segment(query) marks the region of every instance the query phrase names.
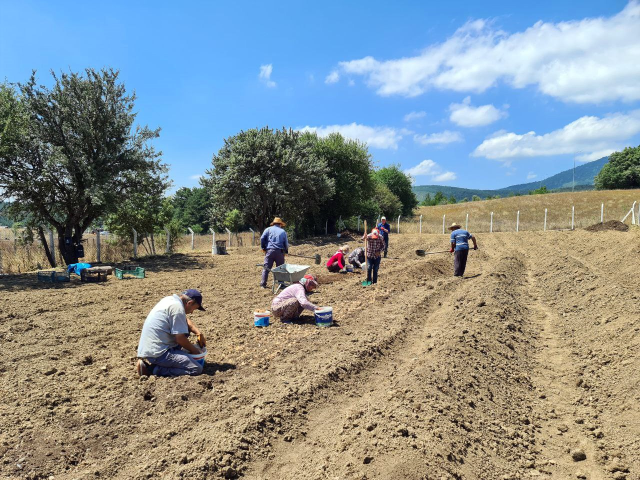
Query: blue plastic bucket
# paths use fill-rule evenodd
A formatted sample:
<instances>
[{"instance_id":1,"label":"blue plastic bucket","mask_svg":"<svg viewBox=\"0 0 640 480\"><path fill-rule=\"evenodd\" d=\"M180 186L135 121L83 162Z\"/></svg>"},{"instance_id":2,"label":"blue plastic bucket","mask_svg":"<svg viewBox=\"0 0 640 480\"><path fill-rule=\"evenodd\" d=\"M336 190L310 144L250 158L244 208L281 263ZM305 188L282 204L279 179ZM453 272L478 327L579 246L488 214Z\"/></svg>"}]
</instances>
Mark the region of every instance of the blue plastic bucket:
<instances>
[{"instance_id":1,"label":"blue plastic bucket","mask_svg":"<svg viewBox=\"0 0 640 480\"><path fill-rule=\"evenodd\" d=\"M187 353L187 355L197 363L201 365L202 366L204 366L205 361L205 357L207 354L207 349L203 347L201 353L197 354L193 354Z\"/></svg>"},{"instance_id":2,"label":"blue plastic bucket","mask_svg":"<svg viewBox=\"0 0 640 480\"><path fill-rule=\"evenodd\" d=\"M319 327L331 327L333 320L333 311L332 307L320 307L314 312L316 324Z\"/></svg>"},{"instance_id":3,"label":"blue plastic bucket","mask_svg":"<svg viewBox=\"0 0 640 480\"><path fill-rule=\"evenodd\" d=\"M254 312L254 326L257 327L268 327L270 323L269 324L270 316L270 311L263 311L261 312Z\"/></svg>"}]
</instances>

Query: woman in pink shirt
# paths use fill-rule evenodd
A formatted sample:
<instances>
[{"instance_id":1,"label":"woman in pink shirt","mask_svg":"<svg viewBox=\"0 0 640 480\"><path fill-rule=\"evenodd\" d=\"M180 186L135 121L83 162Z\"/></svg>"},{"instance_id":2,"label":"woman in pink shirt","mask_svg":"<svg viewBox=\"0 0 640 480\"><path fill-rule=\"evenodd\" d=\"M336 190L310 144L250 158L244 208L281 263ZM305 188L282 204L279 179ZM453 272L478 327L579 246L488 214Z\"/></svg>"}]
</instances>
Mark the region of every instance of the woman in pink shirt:
<instances>
[{"instance_id":1,"label":"woman in pink shirt","mask_svg":"<svg viewBox=\"0 0 640 480\"><path fill-rule=\"evenodd\" d=\"M304 309L315 311L318 307L309 301L306 296L306 293L315 290L318 285L316 278L311 275L306 275L300 281L284 289L272 302L271 312L273 316L278 317L283 321L288 321L298 318Z\"/></svg>"},{"instance_id":2,"label":"woman in pink shirt","mask_svg":"<svg viewBox=\"0 0 640 480\"><path fill-rule=\"evenodd\" d=\"M336 273L345 268L346 262L345 254L349 252L349 246L341 246L337 252L329 259L326 265L329 272Z\"/></svg>"}]
</instances>

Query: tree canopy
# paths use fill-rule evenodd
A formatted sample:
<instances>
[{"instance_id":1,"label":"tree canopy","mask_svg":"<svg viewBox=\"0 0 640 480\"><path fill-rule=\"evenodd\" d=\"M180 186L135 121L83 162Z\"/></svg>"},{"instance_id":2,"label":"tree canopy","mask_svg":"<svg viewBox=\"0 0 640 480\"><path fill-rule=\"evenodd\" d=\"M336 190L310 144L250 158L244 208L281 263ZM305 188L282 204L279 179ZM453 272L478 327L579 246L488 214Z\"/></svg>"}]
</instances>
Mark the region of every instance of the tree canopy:
<instances>
[{"instance_id":1,"label":"tree canopy","mask_svg":"<svg viewBox=\"0 0 640 480\"><path fill-rule=\"evenodd\" d=\"M218 228L223 225L227 213L236 208L242 213L244 222L264 229L275 215L284 217L288 223L301 224L306 216L315 215L323 203L334 194L334 181L328 176L329 170L326 160L320 158L315 148L315 135L285 129L275 130L266 128L243 131L232 137L225 139L224 145L212 160L213 167L206 171L207 175L202 181L210 196L212 221Z\"/></svg>"},{"instance_id":2,"label":"tree canopy","mask_svg":"<svg viewBox=\"0 0 640 480\"><path fill-rule=\"evenodd\" d=\"M149 145L149 141L159 136L159 130L151 130L146 127L134 127L136 115L134 111L135 95L127 93L124 84L118 81L118 72L111 69L96 70L87 69L82 73L52 73L54 85L50 88L36 84L35 71L27 83L12 87L4 84L0 90L0 199L12 199L10 210L16 216L28 217L41 230L42 223L56 229L61 256L68 263L78 262L75 247L81 242L83 233L93 221L115 211L120 202L141 188L141 182L153 178L166 188L165 166L160 161L160 154Z\"/></svg>"},{"instance_id":3,"label":"tree canopy","mask_svg":"<svg viewBox=\"0 0 640 480\"><path fill-rule=\"evenodd\" d=\"M621 152L615 152L610 155L608 163L605 164L594 180L596 189L628 189L640 187L640 146L636 147L627 147Z\"/></svg>"},{"instance_id":4,"label":"tree canopy","mask_svg":"<svg viewBox=\"0 0 640 480\"><path fill-rule=\"evenodd\" d=\"M415 194L412 190L412 181L411 177L402 172L397 164L377 170L374 174L374 179L386 185L389 189L400 201L402 205L401 212L402 216L412 216L414 208L419 204Z\"/></svg>"}]
</instances>

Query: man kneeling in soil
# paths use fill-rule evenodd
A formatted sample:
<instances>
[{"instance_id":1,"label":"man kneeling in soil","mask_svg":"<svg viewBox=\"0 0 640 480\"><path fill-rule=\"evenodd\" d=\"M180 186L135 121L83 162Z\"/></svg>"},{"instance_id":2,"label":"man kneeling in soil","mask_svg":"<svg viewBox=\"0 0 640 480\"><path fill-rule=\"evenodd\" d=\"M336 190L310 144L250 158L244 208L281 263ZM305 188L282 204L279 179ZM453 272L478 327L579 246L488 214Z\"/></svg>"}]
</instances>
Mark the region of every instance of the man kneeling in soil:
<instances>
[{"instance_id":1,"label":"man kneeling in soil","mask_svg":"<svg viewBox=\"0 0 640 480\"><path fill-rule=\"evenodd\" d=\"M188 334L194 333L201 348L207 345L205 337L199 330L186 316L197 310L205 310L202 306L202 295L198 290L190 289L180 294L166 297L156 304L147 317L144 323L138 348L137 374L142 375L173 376L190 375L200 375L204 367L187 355L201 353L200 349L189 341Z\"/></svg>"},{"instance_id":2,"label":"man kneeling in soil","mask_svg":"<svg viewBox=\"0 0 640 480\"><path fill-rule=\"evenodd\" d=\"M290 321L298 318L304 309L314 312L318 307L312 303L307 299L306 293L311 292L317 288L318 284L316 278L312 275L305 275L299 282L292 285L283 290L272 302L272 313L275 317L279 317L284 322Z\"/></svg>"}]
</instances>

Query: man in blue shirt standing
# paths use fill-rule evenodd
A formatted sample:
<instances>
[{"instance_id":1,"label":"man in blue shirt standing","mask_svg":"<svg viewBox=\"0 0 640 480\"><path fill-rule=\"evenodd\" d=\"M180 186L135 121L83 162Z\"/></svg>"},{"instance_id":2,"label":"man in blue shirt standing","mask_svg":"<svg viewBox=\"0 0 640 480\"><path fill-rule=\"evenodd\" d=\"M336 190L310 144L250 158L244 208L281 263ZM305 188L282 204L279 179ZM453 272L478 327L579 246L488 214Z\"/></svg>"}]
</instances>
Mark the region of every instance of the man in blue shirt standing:
<instances>
[{"instance_id":1,"label":"man in blue shirt standing","mask_svg":"<svg viewBox=\"0 0 640 480\"><path fill-rule=\"evenodd\" d=\"M448 229L452 231L451 236L451 247L450 252L454 254L454 276L463 276L466 266L469 248L468 239L472 240L474 246L474 250L478 249L475 237L466 230L462 229L460 225L454 222Z\"/></svg>"},{"instance_id":2,"label":"man in blue shirt standing","mask_svg":"<svg viewBox=\"0 0 640 480\"><path fill-rule=\"evenodd\" d=\"M289 247L287 234L283 229L286 225L280 217L276 217L270 225L270 227L266 228L261 236L261 248L265 254L264 263L264 267L262 272L261 285L262 288L267 288L267 282L269 271L273 265L279 266L285 263L285 256L288 252Z\"/></svg>"},{"instance_id":3,"label":"man in blue shirt standing","mask_svg":"<svg viewBox=\"0 0 640 480\"><path fill-rule=\"evenodd\" d=\"M388 249L389 239L389 234L391 230L391 226L386 221L386 217L382 215L381 219L381 223L378 224L377 227L381 234L385 243L384 254L384 258L386 258Z\"/></svg>"}]
</instances>

